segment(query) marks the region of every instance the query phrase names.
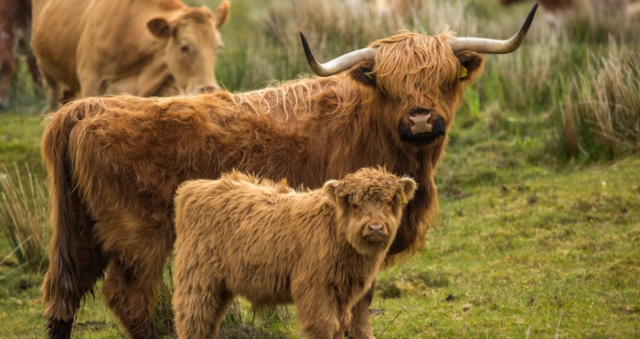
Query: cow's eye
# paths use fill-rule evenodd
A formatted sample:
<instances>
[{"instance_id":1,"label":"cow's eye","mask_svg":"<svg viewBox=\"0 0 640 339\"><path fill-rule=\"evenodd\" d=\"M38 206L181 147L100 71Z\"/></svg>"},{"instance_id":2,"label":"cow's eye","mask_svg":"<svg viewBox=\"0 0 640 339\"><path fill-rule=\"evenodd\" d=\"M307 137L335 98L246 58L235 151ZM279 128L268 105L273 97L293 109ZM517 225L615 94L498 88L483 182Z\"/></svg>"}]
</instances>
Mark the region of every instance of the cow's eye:
<instances>
[{"instance_id":1,"label":"cow's eye","mask_svg":"<svg viewBox=\"0 0 640 339\"><path fill-rule=\"evenodd\" d=\"M351 205L352 209L358 209L359 207L357 204L353 203Z\"/></svg>"},{"instance_id":2,"label":"cow's eye","mask_svg":"<svg viewBox=\"0 0 640 339\"><path fill-rule=\"evenodd\" d=\"M181 45L180 48L181 52L186 53L187 53L191 50L190 49L188 45Z\"/></svg>"}]
</instances>

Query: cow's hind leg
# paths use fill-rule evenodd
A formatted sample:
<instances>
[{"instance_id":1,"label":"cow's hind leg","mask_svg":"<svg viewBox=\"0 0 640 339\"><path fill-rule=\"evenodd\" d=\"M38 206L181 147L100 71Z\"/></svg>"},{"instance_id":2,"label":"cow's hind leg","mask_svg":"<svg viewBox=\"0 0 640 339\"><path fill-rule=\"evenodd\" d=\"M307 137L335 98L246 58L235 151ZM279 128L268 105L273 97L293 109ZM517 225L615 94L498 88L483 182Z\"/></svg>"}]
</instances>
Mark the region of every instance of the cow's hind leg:
<instances>
[{"instance_id":1,"label":"cow's hind leg","mask_svg":"<svg viewBox=\"0 0 640 339\"><path fill-rule=\"evenodd\" d=\"M47 330L49 338L70 338L74 318L86 293L91 292L97 280L102 277L106 263L106 259L100 247L92 237L92 233L88 230L76 232L75 237L76 241L74 250L77 261L77 272L71 269L64 275L59 275L55 273L61 271L51 268L45 276L42 287L45 310L44 314L47 320ZM68 286L69 282L75 286Z\"/></svg>"},{"instance_id":2,"label":"cow's hind leg","mask_svg":"<svg viewBox=\"0 0 640 339\"><path fill-rule=\"evenodd\" d=\"M9 34L4 32L0 33L0 108L4 108L9 106L9 96L11 80L15 72L16 66L15 57L13 53L13 35L9 29Z\"/></svg>"},{"instance_id":3,"label":"cow's hind leg","mask_svg":"<svg viewBox=\"0 0 640 339\"><path fill-rule=\"evenodd\" d=\"M42 83L44 92L48 102L48 107L49 111L55 111L59 106L61 100L62 92L62 87L60 83L53 77L41 68L41 74L43 78L43 82Z\"/></svg>"},{"instance_id":4,"label":"cow's hind leg","mask_svg":"<svg viewBox=\"0 0 640 339\"><path fill-rule=\"evenodd\" d=\"M37 61L33 55L29 55L31 56L28 56L27 61L28 67L31 74L34 90L37 92L42 90L42 77L39 69L37 65Z\"/></svg>"},{"instance_id":5,"label":"cow's hind leg","mask_svg":"<svg viewBox=\"0 0 640 339\"><path fill-rule=\"evenodd\" d=\"M107 305L112 311L120 323L127 331L131 338L157 338L153 322L153 313L156 299L162 277L163 269L172 246L172 238L168 235L164 237L158 236L163 241L153 242L143 236L138 239L131 240L130 245L135 244L135 248L129 248L129 252L114 259L109 263L107 274L103 288L102 293ZM155 229L157 235L158 229Z\"/></svg>"}]
</instances>

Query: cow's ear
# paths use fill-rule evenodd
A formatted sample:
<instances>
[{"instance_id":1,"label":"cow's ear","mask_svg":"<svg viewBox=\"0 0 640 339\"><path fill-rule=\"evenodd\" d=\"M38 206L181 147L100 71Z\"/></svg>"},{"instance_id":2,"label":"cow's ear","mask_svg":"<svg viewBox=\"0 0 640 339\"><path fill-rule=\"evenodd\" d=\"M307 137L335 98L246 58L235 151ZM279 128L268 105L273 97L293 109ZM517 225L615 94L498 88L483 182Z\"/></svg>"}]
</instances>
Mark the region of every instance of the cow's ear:
<instances>
[{"instance_id":1,"label":"cow's ear","mask_svg":"<svg viewBox=\"0 0 640 339\"><path fill-rule=\"evenodd\" d=\"M477 77L481 74L484 64L485 58L480 54L476 52L470 51L463 51L456 54L460 64L460 70L459 77L461 82L465 85L469 84Z\"/></svg>"},{"instance_id":2,"label":"cow's ear","mask_svg":"<svg viewBox=\"0 0 640 339\"><path fill-rule=\"evenodd\" d=\"M328 180L323 186L323 190L326 196L333 202L337 205L340 205L339 201L340 201L339 193L338 191L340 184L338 180Z\"/></svg>"},{"instance_id":3,"label":"cow's ear","mask_svg":"<svg viewBox=\"0 0 640 339\"><path fill-rule=\"evenodd\" d=\"M214 12L214 19L215 17L217 27L219 28L225 24L228 20L230 15L230 3L226 0L225 0L218 6Z\"/></svg>"},{"instance_id":4,"label":"cow's ear","mask_svg":"<svg viewBox=\"0 0 640 339\"><path fill-rule=\"evenodd\" d=\"M149 30L156 38L163 39L168 39L171 35L171 27L168 21L163 18L156 18L151 20L146 24Z\"/></svg>"},{"instance_id":5,"label":"cow's ear","mask_svg":"<svg viewBox=\"0 0 640 339\"><path fill-rule=\"evenodd\" d=\"M350 75L353 80L360 83L364 85L375 87L376 85L376 80L375 73L371 72L375 64L373 61L366 61L360 63L352 68L349 72Z\"/></svg>"},{"instance_id":6,"label":"cow's ear","mask_svg":"<svg viewBox=\"0 0 640 339\"><path fill-rule=\"evenodd\" d=\"M413 199L415 192L417 188L417 184L413 179L405 177L404 177L399 180L400 182L402 192L403 196L402 202L405 204L409 201Z\"/></svg>"}]
</instances>

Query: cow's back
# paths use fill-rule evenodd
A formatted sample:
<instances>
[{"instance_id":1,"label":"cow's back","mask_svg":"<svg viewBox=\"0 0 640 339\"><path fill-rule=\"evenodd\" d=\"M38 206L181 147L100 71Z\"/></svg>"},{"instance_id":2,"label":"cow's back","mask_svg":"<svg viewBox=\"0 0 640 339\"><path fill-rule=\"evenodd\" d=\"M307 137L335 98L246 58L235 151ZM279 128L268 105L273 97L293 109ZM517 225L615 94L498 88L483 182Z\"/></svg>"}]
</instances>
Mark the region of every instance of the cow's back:
<instances>
[{"instance_id":1,"label":"cow's back","mask_svg":"<svg viewBox=\"0 0 640 339\"><path fill-rule=\"evenodd\" d=\"M78 1L74 0L35 0L33 6L33 29L32 46L41 66L45 72L75 91L80 91L83 75L98 71L107 81L132 72L131 65L140 67L139 63L155 51L162 42L152 37L147 28L147 22L154 17L164 17L169 19L186 6L179 1L146 0L142 1L116 0L103 1L99 0Z\"/></svg>"}]
</instances>

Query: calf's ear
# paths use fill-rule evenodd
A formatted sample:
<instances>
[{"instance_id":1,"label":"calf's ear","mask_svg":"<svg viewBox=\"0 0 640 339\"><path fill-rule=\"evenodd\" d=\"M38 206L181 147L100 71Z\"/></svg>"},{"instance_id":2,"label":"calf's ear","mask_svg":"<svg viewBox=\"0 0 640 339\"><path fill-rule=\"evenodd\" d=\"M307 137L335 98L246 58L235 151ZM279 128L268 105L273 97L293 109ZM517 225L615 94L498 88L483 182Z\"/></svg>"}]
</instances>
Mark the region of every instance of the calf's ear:
<instances>
[{"instance_id":1,"label":"calf's ear","mask_svg":"<svg viewBox=\"0 0 640 339\"><path fill-rule=\"evenodd\" d=\"M162 39L168 39L171 35L172 30L170 25L168 21L163 18L156 18L151 20L147 23L147 27L151 33L153 35L157 38Z\"/></svg>"},{"instance_id":2,"label":"calf's ear","mask_svg":"<svg viewBox=\"0 0 640 339\"><path fill-rule=\"evenodd\" d=\"M412 200L415 194L415 192L417 188L417 184L413 179L409 178L401 178L400 181L402 192L406 198L406 202Z\"/></svg>"},{"instance_id":3,"label":"calf's ear","mask_svg":"<svg viewBox=\"0 0 640 339\"><path fill-rule=\"evenodd\" d=\"M339 181L335 180L328 180L323 186L323 190L326 196L332 201L336 204L339 205L339 198L338 193Z\"/></svg>"},{"instance_id":4,"label":"calf's ear","mask_svg":"<svg viewBox=\"0 0 640 339\"><path fill-rule=\"evenodd\" d=\"M475 80L481 73L484 65L485 59L482 55L476 52L470 51L463 51L456 54L460 64L460 68L459 79L465 86L469 84Z\"/></svg>"},{"instance_id":5,"label":"calf's ear","mask_svg":"<svg viewBox=\"0 0 640 339\"><path fill-rule=\"evenodd\" d=\"M219 28L225 24L228 20L230 15L230 6L229 1L225 0L215 9L214 13L214 17L216 21L217 28Z\"/></svg>"}]
</instances>

